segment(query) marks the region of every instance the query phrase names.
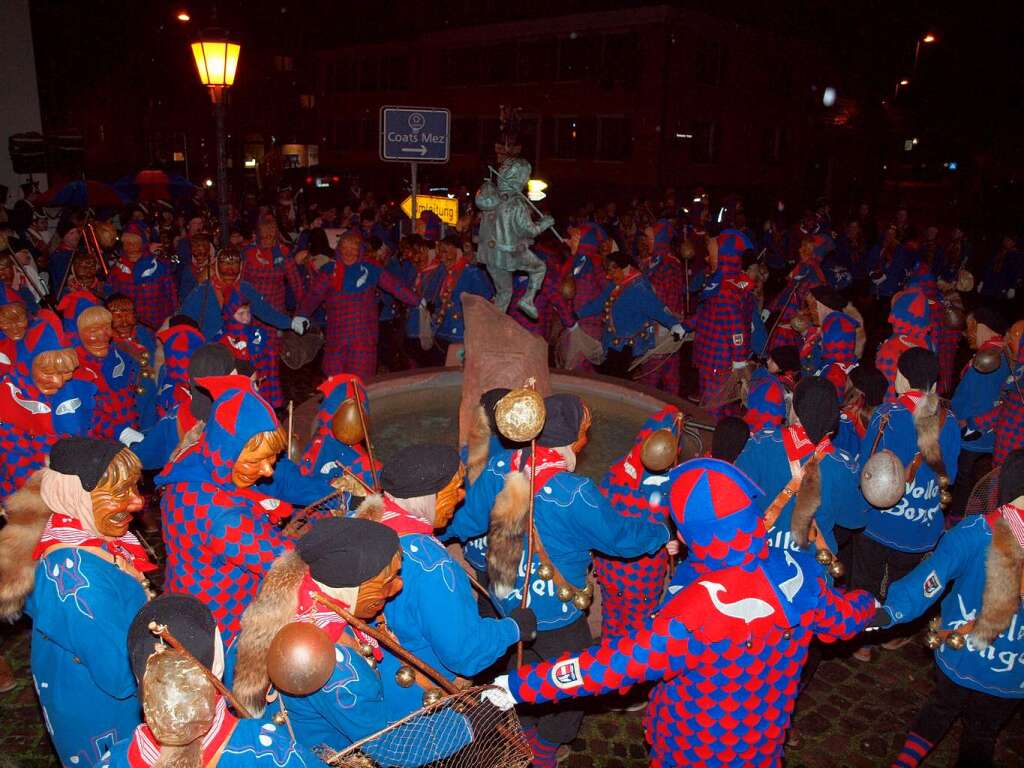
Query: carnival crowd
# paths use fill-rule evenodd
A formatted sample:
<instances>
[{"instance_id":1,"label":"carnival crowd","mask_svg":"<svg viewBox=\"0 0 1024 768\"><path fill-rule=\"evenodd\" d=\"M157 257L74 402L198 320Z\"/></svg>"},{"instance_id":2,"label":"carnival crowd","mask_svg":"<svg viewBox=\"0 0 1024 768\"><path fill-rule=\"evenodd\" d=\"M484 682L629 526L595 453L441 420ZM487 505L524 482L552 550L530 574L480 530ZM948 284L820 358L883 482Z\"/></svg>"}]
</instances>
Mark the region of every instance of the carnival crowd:
<instances>
[{"instance_id":1,"label":"carnival crowd","mask_svg":"<svg viewBox=\"0 0 1024 768\"><path fill-rule=\"evenodd\" d=\"M319 766L357 741L368 764L413 767L468 755L487 726L478 709L415 712L475 680L486 713L516 709L535 767L552 768L581 725L579 697L605 695L610 706L646 705L646 736L654 766L781 766L794 704L830 643L864 664L915 639L927 614L937 682L891 765L918 766L957 720L964 720L957 766L992 766L997 737L1024 697L1024 395L1024 314L1018 307L1024 261L1012 231L986 241L951 222L916 221L904 208L879 217L865 204L840 221L823 200L793 219L781 204L760 222L736 198L667 190L655 199L584 206L559 220L564 242L545 216L521 243L545 268L497 276L489 253L503 235L484 193L461 200L459 224L449 227L428 210L405 233L395 204L359 189L315 202L286 188L267 201L250 194L230 208L224 245L205 194L114 211L67 209L51 220L28 188L12 209L0 208L0 499L0 617L31 617L31 675L62 766ZM545 421L534 442L518 442L502 428L502 409L523 392L483 392L466 445L412 444L382 464L373 455L366 384L382 372L462 363L465 295L497 300L522 327L546 340L553 366L628 379L666 393L665 403L598 483L575 471L592 421L585 399L560 393L544 398ZM290 444L281 360L314 363L319 400L309 441ZM316 627L331 649L326 675L304 689L276 663L295 623ZM698 412L714 430L703 455L682 460L684 422ZM159 597L146 577L160 569L133 524L162 538L166 554ZM586 620L596 588L601 593L601 634L595 641ZM410 664L390 643L414 653L428 669ZM2 666L0 689L14 686L9 666ZM468 571L445 547L459 543Z\"/></svg>"}]
</instances>

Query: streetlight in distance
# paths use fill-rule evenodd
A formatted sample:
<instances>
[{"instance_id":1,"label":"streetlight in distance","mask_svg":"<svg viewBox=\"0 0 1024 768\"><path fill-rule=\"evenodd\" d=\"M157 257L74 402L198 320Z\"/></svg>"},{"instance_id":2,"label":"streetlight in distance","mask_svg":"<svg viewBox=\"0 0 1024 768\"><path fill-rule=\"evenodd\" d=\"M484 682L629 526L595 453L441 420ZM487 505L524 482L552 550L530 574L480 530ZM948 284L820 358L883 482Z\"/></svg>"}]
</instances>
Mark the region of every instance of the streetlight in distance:
<instances>
[{"instance_id":1,"label":"streetlight in distance","mask_svg":"<svg viewBox=\"0 0 1024 768\"><path fill-rule=\"evenodd\" d=\"M928 33L922 38L922 42L926 44L930 44L936 42L937 40L936 36L930 33Z\"/></svg>"},{"instance_id":2,"label":"streetlight in distance","mask_svg":"<svg viewBox=\"0 0 1024 768\"><path fill-rule=\"evenodd\" d=\"M176 14L176 18L179 22L186 23L191 20L190 14L186 10L181 10Z\"/></svg>"},{"instance_id":3,"label":"streetlight in distance","mask_svg":"<svg viewBox=\"0 0 1024 768\"><path fill-rule=\"evenodd\" d=\"M224 91L234 83L240 52L240 45L227 40L226 34L220 30L209 30L201 39L190 44L201 84L208 88L215 112L217 149L217 191L221 246L226 245L228 238L228 215L227 180L224 117Z\"/></svg>"},{"instance_id":4,"label":"streetlight in distance","mask_svg":"<svg viewBox=\"0 0 1024 768\"><path fill-rule=\"evenodd\" d=\"M910 85L910 80L905 78L898 81L896 86L894 94L894 103L898 97L899 91L901 87L905 88Z\"/></svg>"},{"instance_id":5,"label":"streetlight in distance","mask_svg":"<svg viewBox=\"0 0 1024 768\"><path fill-rule=\"evenodd\" d=\"M936 43L938 39L933 33L928 33L917 40L915 47L914 70L915 74L917 68L922 44L929 45Z\"/></svg>"}]
</instances>

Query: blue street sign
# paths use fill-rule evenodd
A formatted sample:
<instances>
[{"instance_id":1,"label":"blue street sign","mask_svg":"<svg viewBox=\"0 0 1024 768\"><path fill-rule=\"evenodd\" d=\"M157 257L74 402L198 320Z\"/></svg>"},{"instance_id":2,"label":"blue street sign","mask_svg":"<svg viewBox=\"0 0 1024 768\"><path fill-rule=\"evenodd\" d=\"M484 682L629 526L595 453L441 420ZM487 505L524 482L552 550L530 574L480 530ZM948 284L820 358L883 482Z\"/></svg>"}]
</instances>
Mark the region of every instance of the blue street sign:
<instances>
[{"instance_id":1,"label":"blue street sign","mask_svg":"<svg viewBox=\"0 0 1024 768\"><path fill-rule=\"evenodd\" d=\"M396 107L381 107L381 129L380 158L385 161L445 163L449 160L450 113L448 109Z\"/></svg>"}]
</instances>

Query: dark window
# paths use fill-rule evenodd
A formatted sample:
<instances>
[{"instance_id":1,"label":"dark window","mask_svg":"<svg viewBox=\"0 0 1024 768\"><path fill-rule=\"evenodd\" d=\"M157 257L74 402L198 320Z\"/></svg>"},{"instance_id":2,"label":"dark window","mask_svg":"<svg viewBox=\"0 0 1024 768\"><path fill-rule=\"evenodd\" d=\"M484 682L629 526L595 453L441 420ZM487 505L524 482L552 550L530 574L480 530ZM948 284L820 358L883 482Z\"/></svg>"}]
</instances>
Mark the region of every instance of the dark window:
<instances>
[{"instance_id":1,"label":"dark window","mask_svg":"<svg viewBox=\"0 0 1024 768\"><path fill-rule=\"evenodd\" d=\"M784 128L780 126L765 128L762 135L762 161L766 163L779 163L783 161L785 157L786 145L785 141L786 137Z\"/></svg>"},{"instance_id":2,"label":"dark window","mask_svg":"<svg viewBox=\"0 0 1024 768\"><path fill-rule=\"evenodd\" d=\"M599 143L597 156L599 160L612 161L624 161L630 157L632 140L629 117L599 117L598 122L598 135Z\"/></svg>"},{"instance_id":3,"label":"dark window","mask_svg":"<svg viewBox=\"0 0 1024 768\"><path fill-rule=\"evenodd\" d=\"M333 143L336 148L342 151L350 151L356 148L356 139L359 125L354 119L334 120L333 127L334 134L333 139Z\"/></svg>"},{"instance_id":4,"label":"dark window","mask_svg":"<svg viewBox=\"0 0 1024 768\"><path fill-rule=\"evenodd\" d=\"M717 41L709 40L701 40L696 47L695 77L698 84L716 86L721 85L723 81L725 68L726 52L724 45Z\"/></svg>"},{"instance_id":5,"label":"dark window","mask_svg":"<svg viewBox=\"0 0 1024 768\"><path fill-rule=\"evenodd\" d=\"M360 120L356 144L358 149L363 150L370 150L377 146L379 139L379 134L378 117L363 116Z\"/></svg>"},{"instance_id":6,"label":"dark window","mask_svg":"<svg viewBox=\"0 0 1024 768\"><path fill-rule=\"evenodd\" d=\"M599 80L604 84L609 86L614 83L632 83L637 81L637 74L639 70L638 49L635 33L629 32L622 32L605 35L599 76Z\"/></svg>"},{"instance_id":7,"label":"dark window","mask_svg":"<svg viewBox=\"0 0 1024 768\"><path fill-rule=\"evenodd\" d=\"M442 51L441 57L440 70L441 84L445 86L449 86L458 84L457 71L457 56L455 51L449 49Z\"/></svg>"},{"instance_id":8,"label":"dark window","mask_svg":"<svg viewBox=\"0 0 1024 768\"><path fill-rule=\"evenodd\" d=\"M516 48L515 43L501 43L488 48L486 52L481 51L480 60L482 72L481 82L489 84L500 84L512 82L515 78L516 72Z\"/></svg>"},{"instance_id":9,"label":"dark window","mask_svg":"<svg viewBox=\"0 0 1024 768\"><path fill-rule=\"evenodd\" d=\"M348 57L344 57L337 60L333 65L334 75L334 82L333 93L339 93L348 92L354 90L355 83L354 70L355 64L354 60Z\"/></svg>"},{"instance_id":10,"label":"dark window","mask_svg":"<svg viewBox=\"0 0 1024 768\"><path fill-rule=\"evenodd\" d=\"M549 148L551 156L563 159L576 159L578 150L579 130L579 118L574 116L554 117L551 123L552 128Z\"/></svg>"},{"instance_id":11,"label":"dark window","mask_svg":"<svg viewBox=\"0 0 1024 768\"><path fill-rule=\"evenodd\" d=\"M534 164L537 157L537 153L539 125L539 119L536 117L523 117L520 121L520 127L518 140L521 147L520 156Z\"/></svg>"},{"instance_id":12,"label":"dark window","mask_svg":"<svg viewBox=\"0 0 1024 768\"><path fill-rule=\"evenodd\" d=\"M517 82L543 82L555 79L557 55L557 40L553 38L543 38L538 40L522 41L518 47L518 61Z\"/></svg>"},{"instance_id":13,"label":"dark window","mask_svg":"<svg viewBox=\"0 0 1024 768\"><path fill-rule=\"evenodd\" d=\"M691 163L711 164L716 163L720 159L721 137L721 130L718 124L713 122L702 122L694 124L693 137L691 141Z\"/></svg>"},{"instance_id":14,"label":"dark window","mask_svg":"<svg viewBox=\"0 0 1024 768\"><path fill-rule=\"evenodd\" d=\"M370 92L379 90L380 86L380 60L374 57L360 60L359 65L359 90L365 92Z\"/></svg>"},{"instance_id":15,"label":"dark window","mask_svg":"<svg viewBox=\"0 0 1024 768\"><path fill-rule=\"evenodd\" d=\"M585 79L590 75L594 58L593 41L580 35L573 36L559 40L559 53L558 80L565 81L576 81Z\"/></svg>"},{"instance_id":16,"label":"dark window","mask_svg":"<svg viewBox=\"0 0 1024 768\"><path fill-rule=\"evenodd\" d=\"M452 85L471 85L480 83L481 56L479 50L474 48L462 48L456 50L454 56L454 68Z\"/></svg>"},{"instance_id":17,"label":"dark window","mask_svg":"<svg viewBox=\"0 0 1024 768\"><path fill-rule=\"evenodd\" d=\"M382 68L382 89L387 90L405 90L409 88L409 76L410 62L407 56L396 56L385 57Z\"/></svg>"},{"instance_id":18,"label":"dark window","mask_svg":"<svg viewBox=\"0 0 1024 768\"><path fill-rule=\"evenodd\" d=\"M452 129L452 152L460 154L471 154L476 153L480 145L480 122L478 118L472 117L454 118Z\"/></svg>"},{"instance_id":19,"label":"dark window","mask_svg":"<svg viewBox=\"0 0 1024 768\"><path fill-rule=\"evenodd\" d=\"M480 146L479 153L481 158L494 160L494 146L499 140L499 131L500 125L499 118L480 118Z\"/></svg>"}]
</instances>

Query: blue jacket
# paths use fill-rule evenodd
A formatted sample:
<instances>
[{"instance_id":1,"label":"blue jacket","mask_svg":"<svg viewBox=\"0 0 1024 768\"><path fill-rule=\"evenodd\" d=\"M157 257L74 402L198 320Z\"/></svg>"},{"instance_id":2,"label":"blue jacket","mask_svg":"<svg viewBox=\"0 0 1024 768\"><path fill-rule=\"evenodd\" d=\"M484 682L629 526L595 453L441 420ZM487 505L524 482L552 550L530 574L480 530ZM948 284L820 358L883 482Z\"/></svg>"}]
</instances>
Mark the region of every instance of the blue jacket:
<instances>
[{"instance_id":1,"label":"blue jacket","mask_svg":"<svg viewBox=\"0 0 1024 768\"><path fill-rule=\"evenodd\" d=\"M463 557L474 570L481 572L487 572L487 536L485 534L462 541ZM492 434L489 439L488 461L492 459L500 453L510 453L497 435ZM442 534L442 540L455 539L458 526L449 525ZM460 457L464 465L468 461L468 445L460 449ZM468 494L469 489L473 484L469 479L467 474L465 485Z\"/></svg>"},{"instance_id":2,"label":"blue jacket","mask_svg":"<svg viewBox=\"0 0 1024 768\"><path fill-rule=\"evenodd\" d=\"M484 670L504 655L507 648L519 640L519 628L512 619L486 619L479 616L476 598L464 569L452 559L440 541L430 534L413 534L401 535L403 589L387 602L384 611L386 622L403 647L452 680L457 676L470 677ZM394 674L400 663L387 652L380 666L388 721L395 721L423 706L423 692L417 685L402 689L395 681Z\"/></svg>"},{"instance_id":3,"label":"blue jacket","mask_svg":"<svg viewBox=\"0 0 1024 768\"><path fill-rule=\"evenodd\" d=\"M489 300L494 296L494 289L485 268L474 264L469 264L463 269L452 291L450 299L445 307L438 307L439 317L436 317L436 337L451 343L462 343L464 335L464 320L462 306L462 296L467 293L477 295ZM440 315L442 308L444 313Z\"/></svg>"},{"instance_id":4,"label":"blue jacket","mask_svg":"<svg viewBox=\"0 0 1024 768\"><path fill-rule=\"evenodd\" d=\"M181 312L200 323L200 330L207 340L218 339L223 329L222 309L210 283L202 283L190 292L182 304ZM273 308L251 284L241 281L239 288L250 304L252 314L259 320L273 327L284 330L290 328L291 320L288 316Z\"/></svg>"},{"instance_id":5,"label":"blue jacket","mask_svg":"<svg viewBox=\"0 0 1024 768\"><path fill-rule=\"evenodd\" d=\"M861 438L849 416L841 410L840 414L838 428L832 438L832 442L834 446L849 456L860 466Z\"/></svg>"},{"instance_id":6,"label":"blue jacket","mask_svg":"<svg viewBox=\"0 0 1024 768\"><path fill-rule=\"evenodd\" d=\"M929 607L942 598L941 613L942 629L956 629L975 617L981 608L986 574L987 555L992 539L992 530L985 516L972 514L945 533L932 555L906 576L889 586L884 608L897 624L909 622L926 612ZM943 644L935 653L935 661L941 671L956 684L997 697L1016 699L1024 699L1024 609L1021 605L1007 629L995 639L987 650L977 649L969 638L961 650L954 650Z\"/></svg>"},{"instance_id":7,"label":"blue jacket","mask_svg":"<svg viewBox=\"0 0 1024 768\"><path fill-rule=\"evenodd\" d=\"M180 442L180 437L178 433L178 413L176 405L173 410L147 429L142 429L143 439L131 445L131 449L141 461L143 469L150 470L156 470L163 469L168 462L174 450Z\"/></svg>"},{"instance_id":8,"label":"blue jacket","mask_svg":"<svg viewBox=\"0 0 1024 768\"><path fill-rule=\"evenodd\" d=\"M815 516L816 523L830 549L835 553L837 546L833 529L836 524L853 530L865 525L864 501L859 489L859 475L856 460L837 447L833 452L824 454L819 464L821 479L821 501ZM769 432L763 431L753 435L734 463L765 491L755 502L764 513L791 478L789 461L784 443L782 430L777 429ZM768 533L767 544L772 547L782 547L794 552L799 549L791 537L791 516L796 503L795 496L786 503L772 529ZM808 453L799 463L804 465L813 453Z\"/></svg>"},{"instance_id":9,"label":"blue jacket","mask_svg":"<svg viewBox=\"0 0 1024 768\"><path fill-rule=\"evenodd\" d=\"M1016 290L1024 279L1024 253L1015 249L1005 253L1001 259L998 255L987 260L985 270L981 279L978 283L977 291L980 296L987 298L1009 298L1008 294L1009 290Z\"/></svg>"},{"instance_id":10,"label":"blue jacket","mask_svg":"<svg viewBox=\"0 0 1024 768\"><path fill-rule=\"evenodd\" d=\"M93 765L113 744L130 736L140 721L141 709L136 694L136 682L130 666L127 651L127 632L131 621L148 598L136 579L95 554L72 547L56 549L41 559L36 569L34 587L24 609L32 619L31 670L46 723L62 766Z\"/></svg>"},{"instance_id":11,"label":"blue jacket","mask_svg":"<svg viewBox=\"0 0 1024 768\"><path fill-rule=\"evenodd\" d=\"M913 480L907 487L903 497L893 508L881 510L868 506L865 535L893 549L904 552L921 553L932 550L943 532L944 521L939 501L939 485L934 471L923 460ZM873 415L862 443L861 460L866 463L870 455L882 418L888 415L888 424L878 444L877 450L888 449L895 452L906 468L918 452L917 437L912 414L900 401L880 405ZM960 431L955 416L948 412L939 437L939 444L945 468L951 484L955 482L959 454L961 447Z\"/></svg>"},{"instance_id":12,"label":"blue jacket","mask_svg":"<svg viewBox=\"0 0 1024 768\"><path fill-rule=\"evenodd\" d=\"M553 564L567 581L578 588L585 586L593 550L612 557L629 558L656 552L668 541L669 533L665 525L641 519L624 518L614 510L591 479L561 471L552 477L536 496L534 517L537 532ZM445 533L464 542L486 533L489 526L491 509L509 471L509 453L503 453L491 457L485 469L467 492L466 500ZM542 631L554 630L572 624L584 614L571 603L558 600L555 581L533 578L528 604L537 615L538 629ZM516 587L502 599L491 590L507 616L521 604L526 540L525 536ZM531 575L540 566L540 556L535 552L531 567Z\"/></svg>"},{"instance_id":13,"label":"blue jacket","mask_svg":"<svg viewBox=\"0 0 1024 768\"><path fill-rule=\"evenodd\" d=\"M980 373L971 365L967 366L953 395L951 406L958 420L966 420L968 428L977 432L980 436L976 439L963 441L962 450L978 453L990 453L994 450L995 434L993 429L980 427L972 421L976 417L990 412L1001 398L1001 390L1010 373L1005 355L1000 357L1000 365L997 370L986 374Z\"/></svg>"},{"instance_id":14,"label":"blue jacket","mask_svg":"<svg viewBox=\"0 0 1024 768\"><path fill-rule=\"evenodd\" d=\"M879 281L874 283L871 290L873 296L877 298L890 298L901 290L906 279L908 271L912 265L907 250L902 246L897 246L890 263L887 268L881 261L882 246L880 244L873 247L869 252L867 258L867 266L869 275L877 271L881 273Z\"/></svg>"},{"instance_id":15,"label":"blue jacket","mask_svg":"<svg viewBox=\"0 0 1024 768\"><path fill-rule=\"evenodd\" d=\"M415 266L409 261L397 256L386 265L385 270L393 275L411 290L415 281L417 271ZM378 295L380 308L378 318L379 322L389 322L395 319L399 314L400 301L387 291L379 290Z\"/></svg>"},{"instance_id":16,"label":"blue jacket","mask_svg":"<svg viewBox=\"0 0 1024 768\"><path fill-rule=\"evenodd\" d=\"M642 355L655 346L655 326L660 324L668 329L679 323L679 318L672 314L656 296L648 280L641 276L625 286L611 305L610 317L605 320L601 341L606 350L621 350L631 343L634 357ZM606 312L606 304L611 298L615 283L609 282L601 294L578 310L579 317L595 316Z\"/></svg>"},{"instance_id":17,"label":"blue jacket","mask_svg":"<svg viewBox=\"0 0 1024 768\"><path fill-rule=\"evenodd\" d=\"M426 300L428 304L435 305L439 303L441 289L446 276L446 271L444 265L439 265L428 274L419 287L419 297ZM414 309L407 315L405 327L405 335L409 338L416 338L419 334L419 312Z\"/></svg>"}]
</instances>

